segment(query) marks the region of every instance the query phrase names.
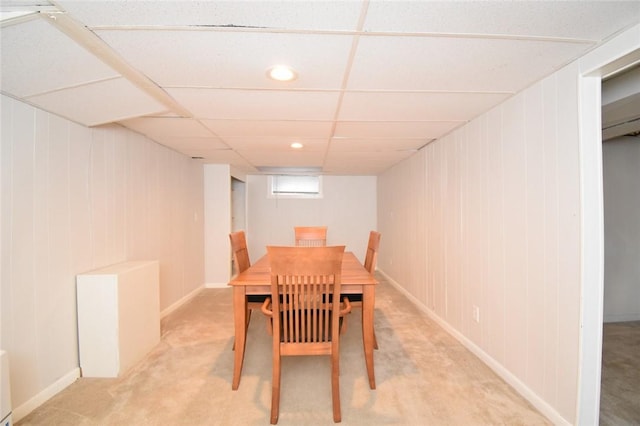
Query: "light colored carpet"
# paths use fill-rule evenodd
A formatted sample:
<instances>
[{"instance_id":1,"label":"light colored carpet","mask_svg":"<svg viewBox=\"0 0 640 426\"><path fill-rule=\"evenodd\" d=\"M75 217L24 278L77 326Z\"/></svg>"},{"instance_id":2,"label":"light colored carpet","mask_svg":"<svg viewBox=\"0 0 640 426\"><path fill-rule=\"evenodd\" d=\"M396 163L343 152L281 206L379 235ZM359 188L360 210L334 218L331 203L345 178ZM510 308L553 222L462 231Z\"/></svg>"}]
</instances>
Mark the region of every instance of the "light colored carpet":
<instances>
[{"instance_id":1,"label":"light colored carpet","mask_svg":"<svg viewBox=\"0 0 640 426\"><path fill-rule=\"evenodd\" d=\"M603 346L600 421L600 426L640 425L640 320L631 322L605 323L603 329Z\"/></svg>"},{"instance_id":2,"label":"light colored carpet","mask_svg":"<svg viewBox=\"0 0 640 426\"><path fill-rule=\"evenodd\" d=\"M230 289L205 289L189 302L162 320L162 341L142 362L118 379L81 378L19 422L17 426L60 425L269 425L271 389L271 342L265 327L265 319L259 311L253 313L249 329L244 366L239 390L231 391L233 360L233 322ZM348 328L341 341L341 384L342 425L545 425L550 423L526 401L484 364L430 319L380 276L381 283L377 291L375 325L380 349L375 352L376 391L369 389L362 348L360 310L355 311L348 317ZM284 359L279 425L305 425L332 424L329 357L289 357Z\"/></svg>"}]
</instances>

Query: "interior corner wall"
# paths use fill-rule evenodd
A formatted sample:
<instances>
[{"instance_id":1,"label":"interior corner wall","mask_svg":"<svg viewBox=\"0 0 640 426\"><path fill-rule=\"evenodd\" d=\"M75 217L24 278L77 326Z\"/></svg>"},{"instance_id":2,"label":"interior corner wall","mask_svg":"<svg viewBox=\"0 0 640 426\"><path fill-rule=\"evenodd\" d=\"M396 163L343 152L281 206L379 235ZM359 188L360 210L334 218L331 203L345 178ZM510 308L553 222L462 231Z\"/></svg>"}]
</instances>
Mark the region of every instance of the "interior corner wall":
<instances>
[{"instance_id":1,"label":"interior corner wall","mask_svg":"<svg viewBox=\"0 0 640 426\"><path fill-rule=\"evenodd\" d=\"M204 166L205 240L205 279L207 287L226 287L231 275L231 251L229 237L232 225L231 220L232 211L231 178L230 166L222 164L208 164Z\"/></svg>"},{"instance_id":2,"label":"interior corner wall","mask_svg":"<svg viewBox=\"0 0 640 426\"><path fill-rule=\"evenodd\" d=\"M640 25L635 26L450 134L426 146L420 152L378 177L378 228L387 238L378 255L379 269L541 411L555 424L592 424L598 416L599 379L598 324L600 282L597 277L583 276L584 247L598 254L597 230L584 225L598 219L598 188L588 188L591 205L584 206L585 185L598 185L598 170L584 159L585 144L600 140L598 134L582 135L584 120L593 121L598 112L592 102L600 93L585 93L585 76L594 74L625 57L636 57L640 47ZM474 306L480 309L480 321L473 320ZM424 235L424 241L413 236L416 231ZM599 152L599 147L588 146L590 152Z\"/></svg>"},{"instance_id":3,"label":"interior corner wall","mask_svg":"<svg viewBox=\"0 0 640 426\"><path fill-rule=\"evenodd\" d=\"M251 263L266 254L266 245L294 245L294 226L307 226L322 225L327 226L327 245L345 245L347 251L352 251L363 263L370 230L377 230L377 176L338 176L326 175L322 177L323 197L319 199L268 198L268 177L264 175L248 175L246 183L247 201L247 241ZM384 246L387 237L383 234L380 246Z\"/></svg>"},{"instance_id":4,"label":"interior corner wall","mask_svg":"<svg viewBox=\"0 0 640 426\"><path fill-rule=\"evenodd\" d=\"M1 217L1 336L0 347L9 353L11 370L11 395L16 421L77 378L79 371L75 276L80 273L127 260L160 260L160 307L161 311L201 288L204 282L203 199L203 169L200 163L119 126L87 128L5 96L1 96Z\"/></svg>"},{"instance_id":5,"label":"interior corner wall","mask_svg":"<svg viewBox=\"0 0 640 426\"><path fill-rule=\"evenodd\" d=\"M604 224L605 230L604 307L604 322L640 321L640 247L640 137L621 137L603 143Z\"/></svg>"},{"instance_id":6,"label":"interior corner wall","mask_svg":"<svg viewBox=\"0 0 640 426\"><path fill-rule=\"evenodd\" d=\"M575 423L579 356L580 304L580 194L578 118L578 68L574 64L536 84L445 137L428 145L413 157L380 176L378 201L380 232L391 237L380 250L379 268L401 286L436 318L459 336L508 381L555 423ZM479 322L473 319L474 306L480 310Z\"/></svg>"}]
</instances>

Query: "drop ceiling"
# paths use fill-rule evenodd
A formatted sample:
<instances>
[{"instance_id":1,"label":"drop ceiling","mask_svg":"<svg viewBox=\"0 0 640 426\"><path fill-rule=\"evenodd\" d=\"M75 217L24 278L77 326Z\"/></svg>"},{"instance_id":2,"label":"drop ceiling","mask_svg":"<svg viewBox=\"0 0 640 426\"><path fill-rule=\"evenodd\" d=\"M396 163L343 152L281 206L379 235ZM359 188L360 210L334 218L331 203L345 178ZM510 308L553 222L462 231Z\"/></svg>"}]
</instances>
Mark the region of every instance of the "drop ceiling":
<instances>
[{"instance_id":1,"label":"drop ceiling","mask_svg":"<svg viewBox=\"0 0 640 426\"><path fill-rule=\"evenodd\" d=\"M356 0L332 1L89 1L61 0L57 1L0 1L1 11L32 10L35 14L3 22L1 30L1 92L89 127L117 123L205 163L226 163L245 173L258 173L262 167L316 167L326 174L376 175L414 154L418 150L579 57L616 34L640 22L640 1L492 1L488 2ZM296 69L299 78L291 82L276 82L266 76L267 69L282 62ZM300 151L289 148L294 140L305 145Z\"/></svg>"}]
</instances>

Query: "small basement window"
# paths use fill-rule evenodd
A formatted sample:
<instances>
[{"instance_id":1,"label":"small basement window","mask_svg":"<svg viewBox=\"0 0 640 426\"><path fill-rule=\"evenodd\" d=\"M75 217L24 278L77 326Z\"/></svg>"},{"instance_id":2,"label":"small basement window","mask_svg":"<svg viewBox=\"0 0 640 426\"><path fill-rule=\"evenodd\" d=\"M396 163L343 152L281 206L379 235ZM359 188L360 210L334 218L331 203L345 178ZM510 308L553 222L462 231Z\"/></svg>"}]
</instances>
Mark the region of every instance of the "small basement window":
<instances>
[{"instance_id":1,"label":"small basement window","mask_svg":"<svg viewBox=\"0 0 640 426\"><path fill-rule=\"evenodd\" d=\"M322 198L322 180L320 175L270 175L268 181L269 190L268 195L269 198Z\"/></svg>"}]
</instances>

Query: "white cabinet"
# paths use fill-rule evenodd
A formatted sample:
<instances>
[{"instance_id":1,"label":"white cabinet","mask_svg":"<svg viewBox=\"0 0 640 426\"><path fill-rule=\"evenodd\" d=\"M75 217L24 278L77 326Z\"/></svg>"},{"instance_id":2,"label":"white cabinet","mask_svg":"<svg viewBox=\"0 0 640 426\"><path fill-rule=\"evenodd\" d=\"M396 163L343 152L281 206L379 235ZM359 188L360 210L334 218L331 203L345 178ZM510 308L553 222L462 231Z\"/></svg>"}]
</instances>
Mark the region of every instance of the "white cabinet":
<instances>
[{"instance_id":1,"label":"white cabinet","mask_svg":"<svg viewBox=\"0 0 640 426\"><path fill-rule=\"evenodd\" d=\"M83 377L117 377L141 360L160 340L159 283L159 261L136 261L121 263L85 273L77 276L77 298L80 366Z\"/></svg>"}]
</instances>

